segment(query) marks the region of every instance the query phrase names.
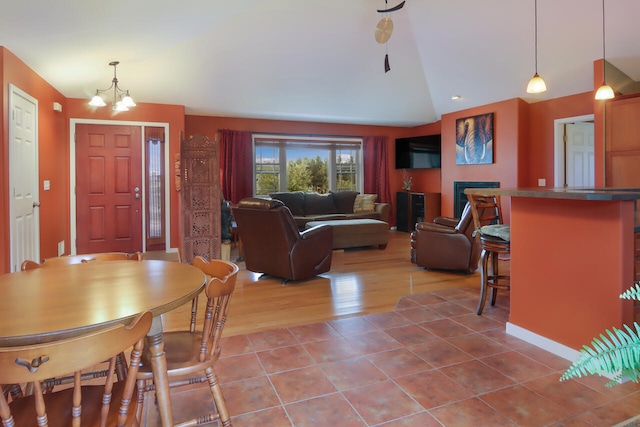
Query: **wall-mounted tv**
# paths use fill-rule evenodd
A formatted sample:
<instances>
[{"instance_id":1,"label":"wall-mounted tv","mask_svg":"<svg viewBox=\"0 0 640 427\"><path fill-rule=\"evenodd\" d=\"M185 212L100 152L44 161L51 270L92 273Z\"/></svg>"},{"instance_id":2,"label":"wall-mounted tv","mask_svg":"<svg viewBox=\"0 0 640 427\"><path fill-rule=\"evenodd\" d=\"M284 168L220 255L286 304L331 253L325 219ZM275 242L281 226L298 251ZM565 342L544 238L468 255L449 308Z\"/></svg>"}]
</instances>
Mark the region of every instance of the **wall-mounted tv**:
<instances>
[{"instance_id":1,"label":"wall-mounted tv","mask_svg":"<svg viewBox=\"0 0 640 427\"><path fill-rule=\"evenodd\" d=\"M403 138L399 138L395 140L396 169L441 168L441 134L437 135L433 135Z\"/></svg>"}]
</instances>

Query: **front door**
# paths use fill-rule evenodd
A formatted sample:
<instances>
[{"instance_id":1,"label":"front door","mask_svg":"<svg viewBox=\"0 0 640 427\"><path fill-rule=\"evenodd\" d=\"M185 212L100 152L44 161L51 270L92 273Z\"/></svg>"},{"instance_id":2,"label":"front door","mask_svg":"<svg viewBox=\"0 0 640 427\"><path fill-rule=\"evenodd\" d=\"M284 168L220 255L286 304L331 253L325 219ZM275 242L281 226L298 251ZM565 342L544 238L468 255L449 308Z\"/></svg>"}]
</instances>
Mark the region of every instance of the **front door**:
<instances>
[{"instance_id":1,"label":"front door","mask_svg":"<svg viewBox=\"0 0 640 427\"><path fill-rule=\"evenodd\" d=\"M141 150L141 128L134 126L76 124L76 250L78 254L115 251L124 252L142 251L142 173Z\"/></svg>"}]
</instances>

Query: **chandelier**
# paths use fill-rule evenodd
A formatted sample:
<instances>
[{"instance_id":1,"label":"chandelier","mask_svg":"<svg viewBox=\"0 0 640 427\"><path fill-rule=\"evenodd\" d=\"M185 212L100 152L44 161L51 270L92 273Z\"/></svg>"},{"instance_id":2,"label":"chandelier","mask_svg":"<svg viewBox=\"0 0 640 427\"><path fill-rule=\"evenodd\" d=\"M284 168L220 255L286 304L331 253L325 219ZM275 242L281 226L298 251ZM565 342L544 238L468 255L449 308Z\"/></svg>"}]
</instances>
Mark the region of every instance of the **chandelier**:
<instances>
[{"instance_id":1,"label":"chandelier","mask_svg":"<svg viewBox=\"0 0 640 427\"><path fill-rule=\"evenodd\" d=\"M115 111L128 111L130 107L135 107L136 105L130 95L128 90L122 90L118 85L118 80L116 74L116 68L120 61L113 61L108 64L114 68L114 75L111 86L109 88L102 90L96 90L96 93L88 104L95 107L102 107L107 105L104 99L104 95L108 96L111 94L111 99L112 109Z\"/></svg>"}]
</instances>

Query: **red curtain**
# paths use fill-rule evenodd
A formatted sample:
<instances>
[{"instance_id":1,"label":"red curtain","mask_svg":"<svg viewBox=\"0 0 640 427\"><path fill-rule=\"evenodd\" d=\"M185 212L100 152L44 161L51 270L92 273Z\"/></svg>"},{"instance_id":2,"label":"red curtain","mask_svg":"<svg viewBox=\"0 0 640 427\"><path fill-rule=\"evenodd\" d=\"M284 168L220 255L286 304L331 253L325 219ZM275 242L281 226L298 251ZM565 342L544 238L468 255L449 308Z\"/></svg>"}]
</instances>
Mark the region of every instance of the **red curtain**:
<instances>
[{"instance_id":1,"label":"red curtain","mask_svg":"<svg viewBox=\"0 0 640 427\"><path fill-rule=\"evenodd\" d=\"M252 181L253 173L253 164L252 133L248 131L237 131L224 129L220 131L220 163L221 171L220 180L224 198L233 204L237 204L242 198L253 196L253 185Z\"/></svg>"},{"instance_id":2,"label":"red curtain","mask_svg":"<svg viewBox=\"0 0 640 427\"><path fill-rule=\"evenodd\" d=\"M391 196L389 180L388 153L388 137L384 136L363 137L363 154L364 184L364 192L370 194L378 194L377 202L391 203ZM394 220L393 213L391 211L389 220L391 224Z\"/></svg>"}]
</instances>

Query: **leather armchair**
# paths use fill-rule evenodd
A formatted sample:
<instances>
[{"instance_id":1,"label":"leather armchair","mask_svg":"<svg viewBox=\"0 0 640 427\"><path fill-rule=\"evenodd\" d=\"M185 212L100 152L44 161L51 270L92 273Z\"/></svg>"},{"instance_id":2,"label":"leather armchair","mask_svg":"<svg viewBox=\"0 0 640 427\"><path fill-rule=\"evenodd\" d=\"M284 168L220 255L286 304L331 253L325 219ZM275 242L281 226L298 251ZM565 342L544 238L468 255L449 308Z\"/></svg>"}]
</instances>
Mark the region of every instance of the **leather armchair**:
<instances>
[{"instance_id":1,"label":"leather armchair","mask_svg":"<svg viewBox=\"0 0 640 427\"><path fill-rule=\"evenodd\" d=\"M312 277L330 270L332 258L333 234L331 227L324 225L317 226L301 232L298 228L290 210L280 201L275 199L245 198L238 205L232 209L238 232L243 245L245 265L248 270L282 278L285 284L288 280L302 280Z\"/></svg>"},{"instance_id":2,"label":"leather armchair","mask_svg":"<svg viewBox=\"0 0 640 427\"><path fill-rule=\"evenodd\" d=\"M435 218L432 223L424 222L417 223L414 231L411 235L411 261L422 267L431 269L454 270L472 273L477 269L481 251L479 242L473 235L474 225L471 207L467 202L460 219L441 217Z\"/></svg>"}]
</instances>

